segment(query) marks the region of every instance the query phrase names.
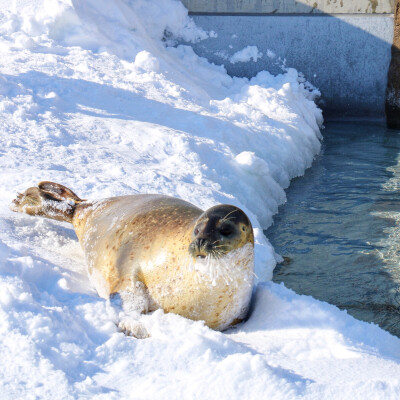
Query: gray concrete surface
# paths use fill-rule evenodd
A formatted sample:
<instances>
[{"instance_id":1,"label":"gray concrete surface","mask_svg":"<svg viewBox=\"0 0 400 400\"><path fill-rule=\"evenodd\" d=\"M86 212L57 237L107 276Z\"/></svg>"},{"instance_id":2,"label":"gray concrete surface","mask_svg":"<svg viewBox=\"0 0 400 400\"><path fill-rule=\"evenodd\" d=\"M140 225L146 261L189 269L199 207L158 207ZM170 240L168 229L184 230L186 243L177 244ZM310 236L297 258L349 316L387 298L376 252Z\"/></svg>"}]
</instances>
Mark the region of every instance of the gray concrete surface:
<instances>
[{"instance_id":1,"label":"gray concrete surface","mask_svg":"<svg viewBox=\"0 0 400 400\"><path fill-rule=\"evenodd\" d=\"M286 60L285 66L294 68L303 73L310 82L321 90L322 94L320 105L323 109L325 117L332 118L384 117L385 94L387 82L387 75L391 57L391 46L393 38L393 15L331 15L314 15L246 16L196 15L192 16L196 23L208 31L213 30L218 35L193 45L195 52L216 64L223 64L230 75L250 78L262 70L267 70L274 74L282 73L282 61ZM233 54L249 45L256 46L263 55L256 61L231 63L229 59ZM268 50L272 51L277 56L270 58Z\"/></svg>"},{"instance_id":2,"label":"gray concrete surface","mask_svg":"<svg viewBox=\"0 0 400 400\"><path fill-rule=\"evenodd\" d=\"M379 13L393 13L395 0L182 0L188 11L196 13L224 13L231 14L240 13L244 14L285 13L341 13L349 14L360 13L364 14Z\"/></svg>"}]
</instances>

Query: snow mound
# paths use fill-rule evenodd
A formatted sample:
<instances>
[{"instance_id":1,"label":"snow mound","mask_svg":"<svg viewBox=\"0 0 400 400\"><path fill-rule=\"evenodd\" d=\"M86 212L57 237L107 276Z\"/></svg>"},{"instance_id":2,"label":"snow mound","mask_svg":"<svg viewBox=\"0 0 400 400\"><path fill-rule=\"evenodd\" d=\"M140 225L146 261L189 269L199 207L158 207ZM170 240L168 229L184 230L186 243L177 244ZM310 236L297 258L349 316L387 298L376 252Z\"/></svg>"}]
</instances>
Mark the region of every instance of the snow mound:
<instances>
[{"instance_id":1,"label":"snow mound","mask_svg":"<svg viewBox=\"0 0 400 400\"><path fill-rule=\"evenodd\" d=\"M248 46L238 51L231 56L229 60L232 64L239 62L248 62L252 60L253 62L257 62L257 60L263 56L263 53L259 52L257 46Z\"/></svg>"}]
</instances>

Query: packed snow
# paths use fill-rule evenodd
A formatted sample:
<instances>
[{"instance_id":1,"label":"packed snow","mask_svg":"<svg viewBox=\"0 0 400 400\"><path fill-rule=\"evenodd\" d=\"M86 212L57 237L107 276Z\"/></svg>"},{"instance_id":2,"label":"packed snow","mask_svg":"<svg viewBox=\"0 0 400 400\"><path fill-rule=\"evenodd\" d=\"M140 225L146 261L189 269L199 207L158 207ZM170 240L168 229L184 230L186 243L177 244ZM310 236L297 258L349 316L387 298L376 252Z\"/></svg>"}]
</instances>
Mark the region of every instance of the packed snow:
<instances>
[{"instance_id":1,"label":"packed snow","mask_svg":"<svg viewBox=\"0 0 400 400\"><path fill-rule=\"evenodd\" d=\"M261 231L270 225L279 205L285 202L285 190L292 178L303 174L320 150L322 115L312 100L319 93L307 89L303 78L293 68L275 77L265 71L250 80L227 76L225 69L197 56L189 45L177 45L180 41L195 42L210 36L218 40L218 32L205 32L194 24L178 0L22 0L0 1L0 118L2 130L0 137L0 324L1 336L0 389L2 399L65 399L82 398L105 399L185 399L197 398L244 399L357 399L400 398L400 341L374 325L360 322L333 306L293 292L269 281L279 258ZM221 202L237 205L249 215L255 229L255 265L258 278L249 320L236 328L221 333L174 314L165 314L160 310L140 318L151 336L141 341L118 332L119 306L99 297L87 277L83 254L71 225L11 212L7 206L16 195L44 179L62 183L84 198L97 199L134 193L158 193L180 197L204 209Z\"/></svg>"},{"instance_id":2,"label":"packed snow","mask_svg":"<svg viewBox=\"0 0 400 400\"><path fill-rule=\"evenodd\" d=\"M252 60L253 62L257 62L257 60L263 56L263 53L258 50L257 46L248 46L238 51L233 54L229 59L232 64L239 62L248 62Z\"/></svg>"}]
</instances>

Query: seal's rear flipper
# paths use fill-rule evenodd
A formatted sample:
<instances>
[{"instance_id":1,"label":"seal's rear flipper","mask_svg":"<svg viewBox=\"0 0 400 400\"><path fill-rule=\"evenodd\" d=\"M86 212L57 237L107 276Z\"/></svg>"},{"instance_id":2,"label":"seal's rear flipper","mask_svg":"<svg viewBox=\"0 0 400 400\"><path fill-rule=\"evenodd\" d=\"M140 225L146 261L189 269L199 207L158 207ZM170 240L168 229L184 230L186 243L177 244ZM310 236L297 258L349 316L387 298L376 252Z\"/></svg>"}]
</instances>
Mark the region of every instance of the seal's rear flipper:
<instances>
[{"instance_id":1,"label":"seal's rear flipper","mask_svg":"<svg viewBox=\"0 0 400 400\"><path fill-rule=\"evenodd\" d=\"M68 188L60 184L48 181L43 181L38 184L38 188L43 191L60 201L66 200L70 200L76 203L79 203L85 200L80 199L74 192Z\"/></svg>"},{"instance_id":2,"label":"seal's rear flipper","mask_svg":"<svg viewBox=\"0 0 400 400\"><path fill-rule=\"evenodd\" d=\"M41 216L71 223L75 208L77 204L83 201L69 189L59 184L46 181L39 183L38 187L30 187L23 193L18 195L13 201L10 206L11 211L26 213L30 215Z\"/></svg>"}]
</instances>

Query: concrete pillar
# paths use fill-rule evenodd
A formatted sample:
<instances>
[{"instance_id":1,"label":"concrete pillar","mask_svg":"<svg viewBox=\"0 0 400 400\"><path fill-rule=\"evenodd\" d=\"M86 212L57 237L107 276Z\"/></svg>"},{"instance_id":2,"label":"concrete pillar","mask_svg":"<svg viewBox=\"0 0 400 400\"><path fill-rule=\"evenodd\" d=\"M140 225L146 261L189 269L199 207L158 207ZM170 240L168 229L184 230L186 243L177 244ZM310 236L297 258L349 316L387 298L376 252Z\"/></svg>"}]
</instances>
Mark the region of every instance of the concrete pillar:
<instances>
[{"instance_id":1,"label":"concrete pillar","mask_svg":"<svg viewBox=\"0 0 400 400\"><path fill-rule=\"evenodd\" d=\"M391 52L392 57L388 74L388 81L386 97L386 107L385 105L386 112L387 124L389 128L400 129L400 0L396 0L394 15L394 34Z\"/></svg>"}]
</instances>

